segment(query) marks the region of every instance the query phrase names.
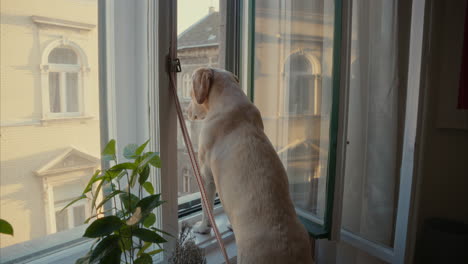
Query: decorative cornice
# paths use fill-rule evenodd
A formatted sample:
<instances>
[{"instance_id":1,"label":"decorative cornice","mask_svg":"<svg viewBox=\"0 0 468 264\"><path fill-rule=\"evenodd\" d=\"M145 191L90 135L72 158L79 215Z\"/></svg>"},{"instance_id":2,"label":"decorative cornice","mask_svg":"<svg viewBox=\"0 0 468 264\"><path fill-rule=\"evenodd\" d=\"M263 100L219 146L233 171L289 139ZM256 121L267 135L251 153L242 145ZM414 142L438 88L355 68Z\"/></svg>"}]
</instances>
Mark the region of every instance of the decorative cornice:
<instances>
[{"instance_id":1,"label":"decorative cornice","mask_svg":"<svg viewBox=\"0 0 468 264\"><path fill-rule=\"evenodd\" d=\"M76 29L89 31L95 28L96 26L97 25L78 22L72 21L53 18L38 16L31 16L32 21L37 24L42 25L48 25L57 26Z\"/></svg>"}]
</instances>

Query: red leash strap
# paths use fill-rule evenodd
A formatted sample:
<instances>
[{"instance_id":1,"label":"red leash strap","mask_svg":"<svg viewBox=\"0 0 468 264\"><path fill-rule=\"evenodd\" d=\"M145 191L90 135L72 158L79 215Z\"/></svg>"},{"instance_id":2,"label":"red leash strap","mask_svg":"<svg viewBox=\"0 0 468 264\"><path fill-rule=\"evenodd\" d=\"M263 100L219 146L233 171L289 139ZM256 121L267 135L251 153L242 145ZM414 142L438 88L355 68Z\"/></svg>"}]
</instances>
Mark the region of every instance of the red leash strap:
<instances>
[{"instance_id":1,"label":"red leash strap","mask_svg":"<svg viewBox=\"0 0 468 264\"><path fill-rule=\"evenodd\" d=\"M208 202L204 185L201 177L199 165L194 152L192 143L187 130L179 100L177 95L175 82L174 79L175 72L169 72L170 84L170 88L176 107L177 114L184 139L188 152L193 170L194 171L201 195L201 200L208 215L217 240L224 257L226 264L229 264L229 259L223 242L215 221L211 207Z\"/></svg>"}]
</instances>

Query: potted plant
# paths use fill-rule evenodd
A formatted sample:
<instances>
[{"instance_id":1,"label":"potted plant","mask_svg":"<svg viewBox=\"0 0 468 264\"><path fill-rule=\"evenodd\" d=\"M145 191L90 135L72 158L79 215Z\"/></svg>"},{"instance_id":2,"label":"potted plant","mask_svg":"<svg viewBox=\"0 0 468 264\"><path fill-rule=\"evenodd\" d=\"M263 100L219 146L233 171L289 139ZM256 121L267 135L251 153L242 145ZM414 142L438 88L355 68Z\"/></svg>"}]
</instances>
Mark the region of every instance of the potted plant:
<instances>
[{"instance_id":1,"label":"potted plant","mask_svg":"<svg viewBox=\"0 0 468 264\"><path fill-rule=\"evenodd\" d=\"M76 263L121 263L121 260L130 263L140 264L145 263L152 263L152 256L163 251L160 245L166 241L161 234L171 235L152 226L157 221L153 210L165 202L160 199L160 194L155 194L155 189L150 181L148 181L151 168L161 168L160 158L156 152L144 152L148 141L139 146L134 144L127 145L123 151L123 155L128 161L117 163L115 140L111 140L105 147L102 153L102 159L111 163L110 168L96 171L90 179L81 196L76 198L61 210L82 199L90 199L93 215L85 223L93 220L86 230L83 236L96 239L90 250L83 258L77 259ZM151 245L156 245L158 249L152 250ZM100 193L103 189L107 190L101 197ZM111 205L106 203L112 201Z\"/></svg>"},{"instance_id":2,"label":"potted plant","mask_svg":"<svg viewBox=\"0 0 468 264\"><path fill-rule=\"evenodd\" d=\"M206 260L204 250L197 246L195 242L195 239L191 231L193 229L187 223L183 223L181 229L181 233L180 231L179 237L176 242L175 250L174 251L169 259L169 264L206 264Z\"/></svg>"}]
</instances>

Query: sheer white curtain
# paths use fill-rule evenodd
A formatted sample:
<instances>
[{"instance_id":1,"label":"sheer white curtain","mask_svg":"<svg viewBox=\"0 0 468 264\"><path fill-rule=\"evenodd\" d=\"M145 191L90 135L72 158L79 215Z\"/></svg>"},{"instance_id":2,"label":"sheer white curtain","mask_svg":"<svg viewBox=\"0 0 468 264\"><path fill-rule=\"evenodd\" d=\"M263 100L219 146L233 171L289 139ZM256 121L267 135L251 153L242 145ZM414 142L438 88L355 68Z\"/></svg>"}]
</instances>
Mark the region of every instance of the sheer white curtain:
<instances>
[{"instance_id":1,"label":"sheer white curtain","mask_svg":"<svg viewBox=\"0 0 468 264\"><path fill-rule=\"evenodd\" d=\"M397 5L395 1L375 0L355 0L353 8L353 23L352 27L353 41L351 47L351 58L349 93L348 139L347 156L345 176L343 227L351 232L356 233L371 241L380 243L388 246L392 246L396 204L396 195L395 191L398 180L398 150L399 122L398 107L404 102L399 100L399 88L397 80L397 34L396 29Z\"/></svg>"},{"instance_id":2,"label":"sheer white curtain","mask_svg":"<svg viewBox=\"0 0 468 264\"><path fill-rule=\"evenodd\" d=\"M50 72L49 75L49 94L50 112L54 113L58 113L61 111L60 104L60 74L57 72Z\"/></svg>"},{"instance_id":3,"label":"sheer white curtain","mask_svg":"<svg viewBox=\"0 0 468 264\"><path fill-rule=\"evenodd\" d=\"M405 93L404 88L398 82L398 62L397 1L375 0L353 0L351 56L349 94L347 148L345 169L343 211L342 225L343 229L372 242L391 248L393 247L397 201L399 176L401 119L402 115L401 110L405 100L401 100ZM381 263L383 262L351 246L341 243L338 252L338 263Z\"/></svg>"}]
</instances>

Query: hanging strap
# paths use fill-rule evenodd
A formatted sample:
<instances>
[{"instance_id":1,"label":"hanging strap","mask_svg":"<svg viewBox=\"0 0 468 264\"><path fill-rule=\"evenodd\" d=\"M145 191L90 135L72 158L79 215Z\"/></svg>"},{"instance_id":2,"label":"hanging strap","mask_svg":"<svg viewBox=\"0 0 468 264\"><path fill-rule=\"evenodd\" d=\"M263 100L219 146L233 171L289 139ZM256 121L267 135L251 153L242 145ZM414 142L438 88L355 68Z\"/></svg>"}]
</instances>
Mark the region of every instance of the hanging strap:
<instances>
[{"instance_id":1,"label":"hanging strap","mask_svg":"<svg viewBox=\"0 0 468 264\"><path fill-rule=\"evenodd\" d=\"M226 264L229 264L229 259L223 242L215 221L211 207L207 200L206 191L201 177L199 165L194 152L192 143L187 130L179 100L177 94L175 81L174 81L176 72L172 71L169 72L170 84L170 89L174 100L179 121L182 132L183 137L187 148L191 163L200 191L201 195L201 199L210 221L219 245L224 257ZM181 70L180 69L180 64L178 64L177 71ZM179 63L177 58L176 61Z\"/></svg>"}]
</instances>

